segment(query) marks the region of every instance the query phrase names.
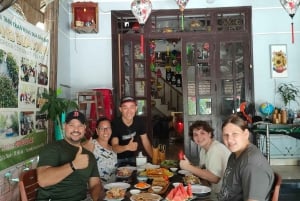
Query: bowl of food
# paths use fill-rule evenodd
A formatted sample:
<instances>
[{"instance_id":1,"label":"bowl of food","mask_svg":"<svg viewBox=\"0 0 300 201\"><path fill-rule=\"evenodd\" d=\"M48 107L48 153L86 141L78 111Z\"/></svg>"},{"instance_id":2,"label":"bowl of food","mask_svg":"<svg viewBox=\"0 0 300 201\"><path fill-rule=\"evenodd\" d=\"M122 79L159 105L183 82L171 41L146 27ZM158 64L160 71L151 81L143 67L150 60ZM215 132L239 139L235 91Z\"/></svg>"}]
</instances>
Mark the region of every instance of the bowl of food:
<instances>
[{"instance_id":1,"label":"bowl of food","mask_svg":"<svg viewBox=\"0 0 300 201\"><path fill-rule=\"evenodd\" d=\"M106 192L106 199L121 199L125 197L126 189L124 189L117 187L113 187L107 191Z\"/></svg>"},{"instance_id":2,"label":"bowl of food","mask_svg":"<svg viewBox=\"0 0 300 201\"><path fill-rule=\"evenodd\" d=\"M130 192L132 195L139 194L141 191L142 190L136 189L131 189Z\"/></svg>"},{"instance_id":3,"label":"bowl of food","mask_svg":"<svg viewBox=\"0 0 300 201\"><path fill-rule=\"evenodd\" d=\"M154 193L158 193L164 188L161 186L152 186L151 188Z\"/></svg>"}]
</instances>

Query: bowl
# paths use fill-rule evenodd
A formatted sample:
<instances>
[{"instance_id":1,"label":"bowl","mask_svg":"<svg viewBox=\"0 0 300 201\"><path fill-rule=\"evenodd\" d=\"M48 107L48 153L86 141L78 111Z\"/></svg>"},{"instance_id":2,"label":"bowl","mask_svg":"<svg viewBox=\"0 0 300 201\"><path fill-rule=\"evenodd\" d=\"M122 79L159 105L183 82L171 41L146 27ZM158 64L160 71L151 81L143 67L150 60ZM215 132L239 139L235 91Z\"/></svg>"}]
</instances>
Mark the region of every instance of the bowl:
<instances>
[{"instance_id":1,"label":"bowl","mask_svg":"<svg viewBox=\"0 0 300 201\"><path fill-rule=\"evenodd\" d=\"M136 189L131 189L130 192L132 195L139 194L141 191L142 190Z\"/></svg>"},{"instance_id":2,"label":"bowl","mask_svg":"<svg viewBox=\"0 0 300 201\"><path fill-rule=\"evenodd\" d=\"M173 172L175 172L179 169L177 168L172 167L172 168L169 169Z\"/></svg>"},{"instance_id":3,"label":"bowl","mask_svg":"<svg viewBox=\"0 0 300 201\"><path fill-rule=\"evenodd\" d=\"M158 193L164 188L161 186L152 186L151 189L152 189L154 193Z\"/></svg>"},{"instance_id":4,"label":"bowl","mask_svg":"<svg viewBox=\"0 0 300 201\"><path fill-rule=\"evenodd\" d=\"M172 184L175 188L176 187L181 184L184 184L180 182L175 182Z\"/></svg>"},{"instance_id":5,"label":"bowl","mask_svg":"<svg viewBox=\"0 0 300 201\"><path fill-rule=\"evenodd\" d=\"M144 176L137 176L137 180L140 181L146 182L148 179L148 177Z\"/></svg>"}]
</instances>

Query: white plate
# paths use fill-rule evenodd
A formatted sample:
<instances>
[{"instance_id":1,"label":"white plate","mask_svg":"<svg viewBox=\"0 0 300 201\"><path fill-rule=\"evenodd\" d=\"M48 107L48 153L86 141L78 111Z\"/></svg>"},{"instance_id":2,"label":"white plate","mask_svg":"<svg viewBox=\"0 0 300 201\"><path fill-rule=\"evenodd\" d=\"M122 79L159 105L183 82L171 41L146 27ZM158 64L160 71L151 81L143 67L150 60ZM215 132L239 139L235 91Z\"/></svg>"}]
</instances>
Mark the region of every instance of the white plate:
<instances>
[{"instance_id":1,"label":"white plate","mask_svg":"<svg viewBox=\"0 0 300 201\"><path fill-rule=\"evenodd\" d=\"M107 201L120 201L124 199L125 198L114 199L110 199L105 197L104 200Z\"/></svg>"},{"instance_id":2,"label":"white plate","mask_svg":"<svg viewBox=\"0 0 300 201\"><path fill-rule=\"evenodd\" d=\"M197 185L197 184L195 185L191 185L192 193L195 194L204 194L209 193L211 192L211 188L206 186L201 185ZM185 188L187 188L186 186Z\"/></svg>"},{"instance_id":3,"label":"white plate","mask_svg":"<svg viewBox=\"0 0 300 201\"><path fill-rule=\"evenodd\" d=\"M144 200L158 201L162 199L163 198L159 195L151 193L139 193L141 194L132 195L130 198L131 201L137 201L142 199L140 198L146 199Z\"/></svg>"},{"instance_id":4,"label":"white plate","mask_svg":"<svg viewBox=\"0 0 300 201\"><path fill-rule=\"evenodd\" d=\"M186 170L179 170L178 173L184 175L192 175L192 173Z\"/></svg>"},{"instance_id":5,"label":"white plate","mask_svg":"<svg viewBox=\"0 0 300 201\"><path fill-rule=\"evenodd\" d=\"M104 188L108 190L112 188L112 187L116 187L124 189L126 189L130 187L130 184L122 182L116 182L114 183L105 184L104 187Z\"/></svg>"},{"instance_id":6,"label":"white plate","mask_svg":"<svg viewBox=\"0 0 300 201\"><path fill-rule=\"evenodd\" d=\"M160 165L156 165L149 163L148 162L145 166L146 169L155 169L160 168Z\"/></svg>"},{"instance_id":7,"label":"white plate","mask_svg":"<svg viewBox=\"0 0 300 201\"><path fill-rule=\"evenodd\" d=\"M121 166L123 167L118 167L118 170L124 169L125 168L133 171L137 169L135 166Z\"/></svg>"}]
</instances>

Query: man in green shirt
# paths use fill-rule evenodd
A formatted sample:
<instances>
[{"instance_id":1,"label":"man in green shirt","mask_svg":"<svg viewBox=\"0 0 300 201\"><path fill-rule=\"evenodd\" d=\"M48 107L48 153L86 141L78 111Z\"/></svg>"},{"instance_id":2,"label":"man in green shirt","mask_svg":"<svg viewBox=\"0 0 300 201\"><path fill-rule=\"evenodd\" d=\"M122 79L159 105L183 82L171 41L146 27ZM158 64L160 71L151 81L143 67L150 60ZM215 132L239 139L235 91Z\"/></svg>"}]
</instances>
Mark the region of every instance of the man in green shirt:
<instances>
[{"instance_id":1,"label":"man in green shirt","mask_svg":"<svg viewBox=\"0 0 300 201\"><path fill-rule=\"evenodd\" d=\"M86 127L86 118L80 111L73 111L68 114L66 118L66 122L64 126L65 132L65 137L64 139L45 146L39 155L39 161L37 171L38 182L40 186L38 192L37 201L51 200L52 201L78 201L85 200L89 193L93 201L102 200L105 194L103 188L99 175L96 160L93 154L87 150L81 147L81 141L84 136Z\"/></svg>"}]
</instances>

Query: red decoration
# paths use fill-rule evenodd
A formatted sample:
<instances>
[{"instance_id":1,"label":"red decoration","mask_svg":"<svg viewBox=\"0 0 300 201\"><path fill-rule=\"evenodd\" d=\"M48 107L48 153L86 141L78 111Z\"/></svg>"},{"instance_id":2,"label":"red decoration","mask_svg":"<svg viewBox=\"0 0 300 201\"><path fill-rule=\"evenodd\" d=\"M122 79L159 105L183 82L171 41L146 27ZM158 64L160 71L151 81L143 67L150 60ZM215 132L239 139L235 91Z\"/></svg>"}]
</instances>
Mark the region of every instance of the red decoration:
<instances>
[{"instance_id":1,"label":"red decoration","mask_svg":"<svg viewBox=\"0 0 300 201\"><path fill-rule=\"evenodd\" d=\"M178 154L178 156L179 160L183 160L184 158L184 154L182 150L180 150Z\"/></svg>"},{"instance_id":2,"label":"red decoration","mask_svg":"<svg viewBox=\"0 0 300 201\"><path fill-rule=\"evenodd\" d=\"M300 2L300 0L280 0L280 2L283 7L287 12L288 13L292 20L291 25L292 39L292 43L294 43L294 31L293 22L293 18L299 6Z\"/></svg>"},{"instance_id":3,"label":"red decoration","mask_svg":"<svg viewBox=\"0 0 300 201\"><path fill-rule=\"evenodd\" d=\"M135 17L138 21L141 26L142 26L140 39L141 47L141 54L145 53L144 52L144 42L143 27L146 22L148 18L151 13L152 7L151 1L149 0L133 0L131 4L131 10Z\"/></svg>"}]
</instances>

